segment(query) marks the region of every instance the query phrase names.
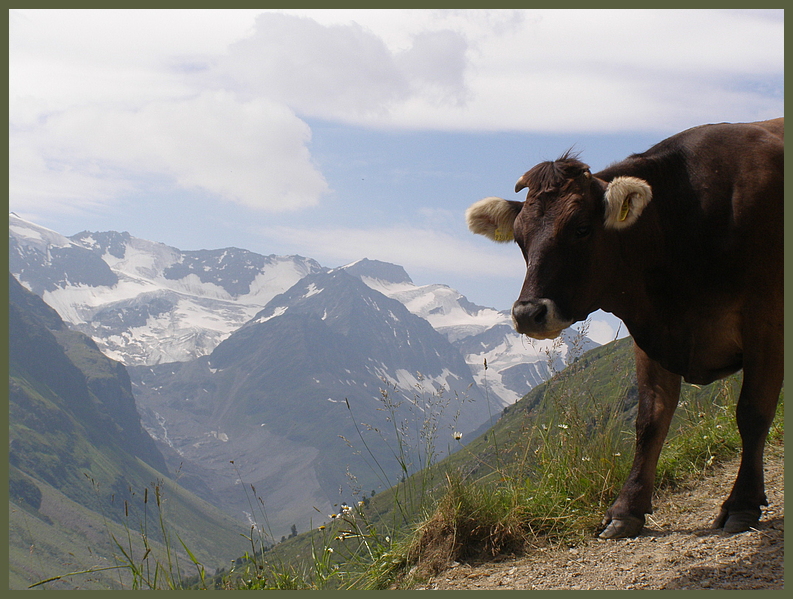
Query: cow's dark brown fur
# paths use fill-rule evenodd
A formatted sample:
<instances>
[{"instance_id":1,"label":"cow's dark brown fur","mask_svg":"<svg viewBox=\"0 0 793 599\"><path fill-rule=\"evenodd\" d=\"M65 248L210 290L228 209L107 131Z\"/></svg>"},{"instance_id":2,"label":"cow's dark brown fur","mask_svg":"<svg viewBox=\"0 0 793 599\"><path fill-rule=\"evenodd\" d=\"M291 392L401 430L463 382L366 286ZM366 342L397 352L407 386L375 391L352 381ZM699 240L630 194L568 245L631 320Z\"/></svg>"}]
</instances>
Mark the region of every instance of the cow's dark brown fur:
<instances>
[{"instance_id":1,"label":"cow's dark brown fur","mask_svg":"<svg viewBox=\"0 0 793 599\"><path fill-rule=\"evenodd\" d=\"M633 466L625 485L604 519L604 538L638 535L650 506L657 461L679 398L681 379L703 385L744 368L744 380L735 415L743 442L742 462L735 484L714 524L732 533L757 525L761 505L766 505L762 464L763 449L783 381L783 118L759 123L706 125L687 130L593 175L575 156L566 155L556 162L539 164L519 179L516 190L529 187L525 203L509 202L515 212L514 236L528 262L525 283L512 312L518 332L544 338L600 308L622 318L634 339L640 400L636 429L636 451ZM631 225L617 230L604 225L608 183L626 175L648 182L653 197Z\"/></svg>"}]
</instances>

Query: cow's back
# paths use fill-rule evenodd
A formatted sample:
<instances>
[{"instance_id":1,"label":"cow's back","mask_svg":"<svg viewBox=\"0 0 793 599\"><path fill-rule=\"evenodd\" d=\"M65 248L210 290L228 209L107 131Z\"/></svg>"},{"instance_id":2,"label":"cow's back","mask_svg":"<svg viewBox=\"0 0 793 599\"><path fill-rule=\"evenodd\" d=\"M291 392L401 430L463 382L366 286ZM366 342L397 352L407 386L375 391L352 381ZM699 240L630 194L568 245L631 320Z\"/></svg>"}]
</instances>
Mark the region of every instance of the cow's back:
<instances>
[{"instance_id":1,"label":"cow's back","mask_svg":"<svg viewBox=\"0 0 793 599\"><path fill-rule=\"evenodd\" d=\"M784 117L780 117L780 118L764 121L753 123L753 124L764 128L776 136L783 140L784 138Z\"/></svg>"},{"instance_id":2,"label":"cow's back","mask_svg":"<svg viewBox=\"0 0 793 599\"><path fill-rule=\"evenodd\" d=\"M605 180L627 175L646 180L653 190L653 197L636 223L620 236L620 279L614 286L614 313L624 310L623 318L640 348L670 371L683 375L690 382L707 383L741 368L745 334L750 328L774 326L781 322L783 275L783 181L784 175L783 118L757 123L703 125L684 131L603 171ZM620 294L627 288L639 294L634 306L620 307Z\"/></svg>"}]
</instances>

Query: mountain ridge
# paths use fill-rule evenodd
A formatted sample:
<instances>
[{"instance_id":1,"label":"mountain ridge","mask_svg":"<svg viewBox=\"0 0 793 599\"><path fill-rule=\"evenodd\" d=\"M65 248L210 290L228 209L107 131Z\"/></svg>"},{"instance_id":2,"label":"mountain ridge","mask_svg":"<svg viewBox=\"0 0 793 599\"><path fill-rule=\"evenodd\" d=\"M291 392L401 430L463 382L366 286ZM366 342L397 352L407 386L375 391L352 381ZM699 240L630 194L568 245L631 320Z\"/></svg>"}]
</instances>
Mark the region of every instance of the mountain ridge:
<instances>
[{"instance_id":1,"label":"mountain ridge","mask_svg":"<svg viewBox=\"0 0 793 599\"><path fill-rule=\"evenodd\" d=\"M94 338L105 354L129 365L187 360L207 353L266 304L274 296L284 291L308 273L323 270L316 261L298 256L265 256L233 248L184 252L170 246L133 237L129 233L84 231L69 238L11 214L10 219L9 255L11 272L28 288L41 297L75 328Z\"/></svg>"},{"instance_id":2,"label":"mountain ridge","mask_svg":"<svg viewBox=\"0 0 793 599\"><path fill-rule=\"evenodd\" d=\"M38 292L72 327L93 337L104 353L131 366L186 361L211 353L217 345L259 312L275 296L288 290L305 275L331 270L300 256L265 256L234 247L215 250L184 251L159 243L135 238L128 233L83 231L68 238L11 214L10 219L11 270L24 285ZM473 304L457 291L443 284L415 285L402 266L365 258L332 270L343 270L357 277L369 287L399 301L414 314L424 319L461 351L478 385L486 385L502 405L510 405L546 376L549 351L566 360L569 338L562 346L554 348L554 342L528 342L512 330L509 312ZM83 270L102 274L93 279L82 276ZM486 375L483 365L486 359L490 367ZM497 344L490 338L495 334L499 336ZM79 263L76 274L69 273Z\"/></svg>"}]
</instances>

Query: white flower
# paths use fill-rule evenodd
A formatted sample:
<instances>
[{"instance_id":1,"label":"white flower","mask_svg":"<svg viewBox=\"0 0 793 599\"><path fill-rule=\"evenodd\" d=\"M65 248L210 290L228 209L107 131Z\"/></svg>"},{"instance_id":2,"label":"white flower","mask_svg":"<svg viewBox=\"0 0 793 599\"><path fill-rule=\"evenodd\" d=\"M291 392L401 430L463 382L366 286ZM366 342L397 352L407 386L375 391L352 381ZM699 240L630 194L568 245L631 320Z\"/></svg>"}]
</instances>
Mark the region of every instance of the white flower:
<instances>
[{"instance_id":1,"label":"white flower","mask_svg":"<svg viewBox=\"0 0 793 599\"><path fill-rule=\"evenodd\" d=\"M565 430L569 428L570 427L566 424L557 424L558 428Z\"/></svg>"},{"instance_id":2,"label":"white flower","mask_svg":"<svg viewBox=\"0 0 793 599\"><path fill-rule=\"evenodd\" d=\"M460 432L455 431L453 434L453 438L456 440L460 440L462 437L462 433Z\"/></svg>"}]
</instances>

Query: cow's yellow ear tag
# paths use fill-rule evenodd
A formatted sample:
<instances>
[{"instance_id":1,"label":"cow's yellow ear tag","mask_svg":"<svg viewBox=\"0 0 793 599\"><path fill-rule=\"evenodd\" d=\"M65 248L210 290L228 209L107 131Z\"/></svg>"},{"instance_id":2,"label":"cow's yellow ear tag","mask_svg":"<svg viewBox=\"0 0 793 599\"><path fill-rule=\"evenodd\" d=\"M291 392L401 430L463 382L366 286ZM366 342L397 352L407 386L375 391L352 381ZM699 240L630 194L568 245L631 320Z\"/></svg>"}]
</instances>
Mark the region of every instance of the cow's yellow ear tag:
<instances>
[{"instance_id":1,"label":"cow's yellow ear tag","mask_svg":"<svg viewBox=\"0 0 793 599\"><path fill-rule=\"evenodd\" d=\"M631 206L631 200L632 194L629 194L624 200L622 204L618 218L619 221L622 222L626 220L630 210Z\"/></svg>"},{"instance_id":2,"label":"cow's yellow ear tag","mask_svg":"<svg viewBox=\"0 0 793 599\"><path fill-rule=\"evenodd\" d=\"M512 231L505 232L500 228L496 228L494 233L495 241L510 241L514 239Z\"/></svg>"}]
</instances>

